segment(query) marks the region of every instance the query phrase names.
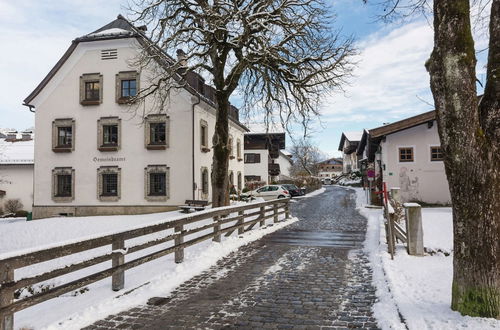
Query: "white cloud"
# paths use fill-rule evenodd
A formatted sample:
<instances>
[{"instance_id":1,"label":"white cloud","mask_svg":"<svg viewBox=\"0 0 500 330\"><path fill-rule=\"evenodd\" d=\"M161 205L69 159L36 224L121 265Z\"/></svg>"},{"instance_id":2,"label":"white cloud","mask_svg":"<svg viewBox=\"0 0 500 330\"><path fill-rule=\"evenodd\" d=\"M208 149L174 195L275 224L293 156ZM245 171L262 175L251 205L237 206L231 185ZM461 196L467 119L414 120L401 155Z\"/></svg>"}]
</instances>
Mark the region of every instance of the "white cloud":
<instances>
[{"instance_id":1,"label":"white cloud","mask_svg":"<svg viewBox=\"0 0 500 330\"><path fill-rule=\"evenodd\" d=\"M431 53L433 40L432 31L427 22L416 22L395 29L389 32L381 31L374 33L360 43L361 53L358 58L359 64L350 86L346 88L346 95L339 95L329 98L322 110L325 122L352 121L366 121L370 116L385 117L397 117L414 114L428 110L429 106L418 100L417 95L429 100L429 77L423 65Z\"/></svg>"}]
</instances>

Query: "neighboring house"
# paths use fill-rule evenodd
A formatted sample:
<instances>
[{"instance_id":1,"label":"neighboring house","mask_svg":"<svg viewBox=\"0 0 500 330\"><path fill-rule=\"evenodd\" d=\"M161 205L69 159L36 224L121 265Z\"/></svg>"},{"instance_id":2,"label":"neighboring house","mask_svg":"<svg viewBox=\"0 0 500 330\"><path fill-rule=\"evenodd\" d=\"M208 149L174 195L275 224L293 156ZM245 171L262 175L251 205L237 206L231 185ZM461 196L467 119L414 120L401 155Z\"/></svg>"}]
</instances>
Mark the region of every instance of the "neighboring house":
<instances>
[{"instance_id":1,"label":"neighboring house","mask_svg":"<svg viewBox=\"0 0 500 330\"><path fill-rule=\"evenodd\" d=\"M318 168L318 176L321 178L332 178L342 173L343 171L343 163L342 159L338 158L332 158L325 160L317 164Z\"/></svg>"},{"instance_id":2,"label":"neighboring house","mask_svg":"<svg viewBox=\"0 0 500 330\"><path fill-rule=\"evenodd\" d=\"M380 182L386 182L389 189L393 187L399 187L401 196L403 201L419 201L428 203L449 204L451 200L443 162L443 156L435 116L435 111L431 111L386 125L365 131L358 149L358 154L365 154L368 168L373 168Z\"/></svg>"},{"instance_id":3,"label":"neighboring house","mask_svg":"<svg viewBox=\"0 0 500 330\"><path fill-rule=\"evenodd\" d=\"M285 148L285 133L246 133L244 141L245 183L250 182L264 182L267 184L290 176L290 168L292 164L291 158L282 152Z\"/></svg>"},{"instance_id":4,"label":"neighboring house","mask_svg":"<svg viewBox=\"0 0 500 330\"><path fill-rule=\"evenodd\" d=\"M32 211L33 197L33 181L34 159L34 140L28 139L26 133L23 139L12 139L12 132L11 137L11 141L4 139L0 139L0 205L5 213L4 203L10 199L19 199L23 205L23 210L28 211Z\"/></svg>"},{"instance_id":5,"label":"neighboring house","mask_svg":"<svg viewBox=\"0 0 500 330\"><path fill-rule=\"evenodd\" d=\"M202 77L194 73L188 73L186 86L172 94L166 107L162 109L149 97L139 110L135 104L129 105L128 100L151 83L151 77L156 77L154 70L162 70L174 60L158 49L164 57L155 68L149 67L138 72L131 64L148 41L141 29L135 27L120 15L117 19L94 32L74 40L68 50L31 94L24 101L25 105L35 110L35 126L38 132L35 143L35 162L34 219L59 215L85 216L90 215L134 214L172 210L189 199L211 200L210 174L212 161L212 139L216 117L213 88L205 84ZM239 122L237 108L230 107L229 131L232 154L229 161L230 180L242 187L244 168L241 148L246 127Z\"/></svg>"},{"instance_id":6,"label":"neighboring house","mask_svg":"<svg viewBox=\"0 0 500 330\"><path fill-rule=\"evenodd\" d=\"M363 132L343 132L340 141L338 150L342 152L343 168L343 173L348 173L359 170L358 157L357 153L356 153L358 145L361 139Z\"/></svg>"}]
</instances>

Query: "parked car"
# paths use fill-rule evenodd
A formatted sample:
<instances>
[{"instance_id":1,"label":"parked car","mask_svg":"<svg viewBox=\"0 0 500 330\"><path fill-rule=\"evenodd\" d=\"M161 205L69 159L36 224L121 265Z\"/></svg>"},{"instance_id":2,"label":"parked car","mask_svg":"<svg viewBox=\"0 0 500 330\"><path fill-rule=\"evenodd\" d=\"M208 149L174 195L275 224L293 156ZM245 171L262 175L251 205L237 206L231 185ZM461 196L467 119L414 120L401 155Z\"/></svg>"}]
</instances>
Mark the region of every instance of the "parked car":
<instances>
[{"instance_id":1,"label":"parked car","mask_svg":"<svg viewBox=\"0 0 500 330\"><path fill-rule=\"evenodd\" d=\"M246 192L243 196L249 198L261 197L265 200L270 200L280 198L290 198L290 192L282 185L266 185L255 190Z\"/></svg>"},{"instance_id":2,"label":"parked car","mask_svg":"<svg viewBox=\"0 0 500 330\"><path fill-rule=\"evenodd\" d=\"M305 195L305 191L297 187L296 185L292 184L283 184L282 186L289 191L289 192L292 197Z\"/></svg>"},{"instance_id":3,"label":"parked car","mask_svg":"<svg viewBox=\"0 0 500 330\"><path fill-rule=\"evenodd\" d=\"M323 182L324 185L330 185L332 184L332 180L329 178L325 178Z\"/></svg>"}]
</instances>

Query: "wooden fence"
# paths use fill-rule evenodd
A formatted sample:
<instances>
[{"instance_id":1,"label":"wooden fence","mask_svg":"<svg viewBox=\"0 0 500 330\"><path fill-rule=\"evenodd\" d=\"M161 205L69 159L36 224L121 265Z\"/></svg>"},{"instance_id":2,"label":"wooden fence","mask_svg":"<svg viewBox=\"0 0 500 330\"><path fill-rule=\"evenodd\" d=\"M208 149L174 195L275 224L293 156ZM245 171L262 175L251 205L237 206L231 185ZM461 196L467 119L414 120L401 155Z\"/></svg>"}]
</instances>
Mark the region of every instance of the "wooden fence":
<instances>
[{"instance_id":1,"label":"wooden fence","mask_svg":"<svg viewBox=\"0 0 500 330\"><path fill-rule=\"evenodd\" d=\"M185 248L209 239L220 243L222 235L229 236L237 230L239 234L252 229L258 222L261 227L265 225L266 220L271 219L276 223L280 215L285 214L285 218L289 219L289 199L279 199L270 201L216 209L207 212L195 213L176 220L171 221L121 232L15 256L0 260L0 330L13 330L13 314L19 311L106 278L112 276L112 290L117 291L124 288L126 270L175 252L175 263L183 262ZM40 274L15 280L14 271L21 268L94 249L108 245L112 246L110 251L99 256ZM33 295L15 300L13 295L17 290L64 275L69 274L110 260L112 261L111 267ZM125 262L125 256L135 252L170 241L175 242L172 246L158 250L133 260ZM164 231L170 229L175 230L172 234L131 246L126 245L127 240ZM208 219L214 219L211 223L188 229L185 226L203 221ZM187 236L206 231L212 229L209 233L185 240Z\"/></svg>"}]
</instances>

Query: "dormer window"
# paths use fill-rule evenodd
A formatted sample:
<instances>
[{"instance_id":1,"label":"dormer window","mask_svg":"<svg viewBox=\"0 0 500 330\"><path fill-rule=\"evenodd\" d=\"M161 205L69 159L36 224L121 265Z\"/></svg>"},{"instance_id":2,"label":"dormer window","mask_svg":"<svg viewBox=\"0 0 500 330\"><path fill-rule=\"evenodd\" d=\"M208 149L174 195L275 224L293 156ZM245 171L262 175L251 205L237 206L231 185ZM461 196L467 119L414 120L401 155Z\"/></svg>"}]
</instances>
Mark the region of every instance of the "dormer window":
<instances>
[{"instance_id":1,"label":"dormer window","mask_svg":"<svg viewBox=\"0 0 500 330\"><path fill-rule=\"evenodd\" d=\"M102 103L102 87L103 79L101 74L97 73L93 73L91 74L83 74L80 78L80 103L83 105L97 105Z\"/></svg>"}]
</instances>

